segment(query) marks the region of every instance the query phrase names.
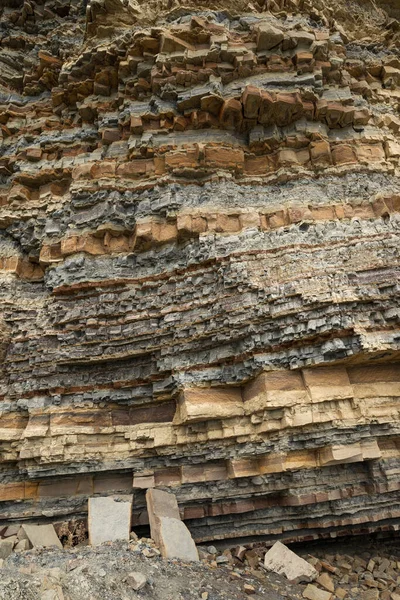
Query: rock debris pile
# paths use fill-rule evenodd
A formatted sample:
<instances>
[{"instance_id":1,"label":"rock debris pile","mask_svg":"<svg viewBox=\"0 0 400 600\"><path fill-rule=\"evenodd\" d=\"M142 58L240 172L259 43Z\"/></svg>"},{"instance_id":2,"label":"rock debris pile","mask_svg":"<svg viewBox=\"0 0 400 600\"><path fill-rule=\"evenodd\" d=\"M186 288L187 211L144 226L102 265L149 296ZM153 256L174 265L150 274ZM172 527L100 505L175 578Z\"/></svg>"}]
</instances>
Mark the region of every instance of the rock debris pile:
<instances>
[{"instance_id":1,"label":"rock debris pile","mask_svg":"<svg viewBox=\"0 0 400 600\"><path fill-rule=\"evenodd\" d=\"M146 538L138 539L133 532L131 542L111 542L92 547L84 545L62 549L37 547L28 551L17 551L0 563L0 600L80 600L88 597L94 600L137 600L137 598L161 600L244 600L250 597L256 600L381 600L398 600L400 596L400 549L383 542L374 544L366 539L362 550L339 542L323 548L300 548L301 557L278 542L270 550L260 543L253 546L237 546L223 551L211 546L198 547L200 561L196 562L162 558L153 540ZM290 575L295 576L292 580L281 572L288 567L288 560L296 564ZM271 555L275 567L271 570Z\"/></svg>"}]
</instances>

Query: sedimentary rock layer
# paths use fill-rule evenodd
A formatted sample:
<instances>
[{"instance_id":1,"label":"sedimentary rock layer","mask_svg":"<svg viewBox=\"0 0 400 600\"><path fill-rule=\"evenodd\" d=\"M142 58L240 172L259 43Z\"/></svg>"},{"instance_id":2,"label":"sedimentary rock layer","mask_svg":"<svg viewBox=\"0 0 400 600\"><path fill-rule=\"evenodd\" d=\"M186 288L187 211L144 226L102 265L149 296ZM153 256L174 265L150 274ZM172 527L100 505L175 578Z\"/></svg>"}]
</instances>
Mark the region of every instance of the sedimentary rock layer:
<instances>
[{"instance_id":1,"label":"sedimentary rock layer","mask_svg":"<svg viewBox=\"0 0 400 600\"><path fill-rule=\"evenodd\" d=\"M358 15L353 6L346 21L339 2L336 20L319 2L272 2L249 7L233 2L230 13L219 6L178 9L152 3L107 1L25 1L23 9L9 1L3 9L0 59L0 207L0 521L62 519L87 515L87 498L97 494L134 493L133 524L147 525L145 490L154 486L175 491L183 518L197 541L260 535L289 541L397 528L400 514L400 332L399 328L400 96L399 24L395 6L383 2Z\"/></svg>"}]
</instances>

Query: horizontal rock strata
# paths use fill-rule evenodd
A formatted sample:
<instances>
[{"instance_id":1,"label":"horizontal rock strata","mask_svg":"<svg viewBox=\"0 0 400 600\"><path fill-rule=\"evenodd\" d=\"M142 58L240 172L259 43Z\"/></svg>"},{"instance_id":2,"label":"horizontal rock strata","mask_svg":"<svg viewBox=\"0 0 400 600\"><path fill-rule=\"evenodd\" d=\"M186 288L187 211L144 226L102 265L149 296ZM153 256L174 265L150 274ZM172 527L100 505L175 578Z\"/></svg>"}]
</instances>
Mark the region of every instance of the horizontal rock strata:
<instances>
[{"instance_id":1,"label":"horizontal rock strata","mask_svg":"<svg viewBox=\"0 0 400 600\"><path fill-rule=\"evenodd\" d=\"M160 4L157 20L151 13L157 3L150 1L141 16L139 2L25 1L23 8L9 0L1 10L0 101L0 522L63 520L87 515L88 497L134 493L133 526L148 526L145 491L154 487L175 492L181 515L196 541L262 536L292 541L398 529L400 510L400 340L399 317L400 107L399 15L383 1L371 8L373 20L360 21L365 37L357 33L355 14L337 10L337 22L320 2L274 2L250 8L237 4L232 11L175 9ZM370 22L387 24L373 38Z\"/></svg>"}]
</instances>

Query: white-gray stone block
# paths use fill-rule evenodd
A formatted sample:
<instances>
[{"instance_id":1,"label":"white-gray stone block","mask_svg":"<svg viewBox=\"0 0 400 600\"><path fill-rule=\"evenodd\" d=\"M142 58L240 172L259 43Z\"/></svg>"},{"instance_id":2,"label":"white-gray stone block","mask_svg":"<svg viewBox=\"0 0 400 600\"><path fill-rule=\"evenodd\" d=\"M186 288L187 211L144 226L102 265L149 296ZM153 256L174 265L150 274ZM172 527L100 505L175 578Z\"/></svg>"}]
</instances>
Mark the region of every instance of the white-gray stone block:
<instances>
[{"instance_id":1,"label":"white-gray stone block","mask_svg":"<svg viewBox=\"0 0 400 600\"><path fill-rule=\"evenodd\" d=\"M168 517L160 517L160 549L163 556L167 558L176 558L186 562L195 561L199 561L198 551L194 541L186 525L181 521L177 519Z\"/></svg>"},{"instance_id":2,"label":"white-gray stone block","mask_svg":"<svg viewBox=\"0 0 400 600\"><path fill-rule=\"evenodd\" d=\"M131 525L133 496L131 495L124 495L120 496L96 497L89 499L88 523L89 535L89 543L92 545L98 545L110 541L125 540L129 541Z\"/></svg>"},{"instance_id":3,"label":"white-gray stone block","mask_svg":"<svg viewBox=\"0 0 400 600\"><path fill-rule=\"evenodd\" d=\"M317 578L318 574L317 570L309 563L300 557L279 541L272 546L265 556L264 563L266 570L274 572L278 574L284 574L288 580L295 582L308 582L313 581Z\"/></svg>"}]
</instances>

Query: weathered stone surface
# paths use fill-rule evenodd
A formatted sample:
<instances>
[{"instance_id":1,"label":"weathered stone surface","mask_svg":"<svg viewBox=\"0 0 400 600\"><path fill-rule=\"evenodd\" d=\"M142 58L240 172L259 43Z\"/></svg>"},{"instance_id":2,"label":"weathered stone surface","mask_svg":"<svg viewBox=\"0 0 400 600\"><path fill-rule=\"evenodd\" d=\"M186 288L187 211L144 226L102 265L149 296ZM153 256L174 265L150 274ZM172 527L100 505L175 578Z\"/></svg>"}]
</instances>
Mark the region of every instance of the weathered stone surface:
<instances>
[{"instance_id":1,"label":"weathered stone surface","mask_svg":"<svg viewBox=\"0 0 400 600\"><path fill-rule=\"evenodd\" d=\"M185 561L198 561L199 559L197 548L187 527L180 519L179 511L177 501L174 495L160 490L149 489L146 494L147 506L149 516L151 535L159 547L163 557L168 558L178 558Z\"/></svg>"},{"instance_id":2,"label":"weathered stone surface","mask_svg":"<svg viewBox=\"0 0 400 600\"><path fill-rule=\"evenodd\" d=\"M27 540L23 540L17 541L17 542L14 547L14 551L25 551L29 550L32 546L29 540L25 539Z\"/></svg>"},{"instance_id":3,"label":"weathered stone surface","mask_svg":"<svg viewBox=\"0 0 400 600\"><path fill-rule=\"evenodd\" d=\"M33 547L50 547L55 546L62 549L62 545L56 533L53 525L31 525L23 524L22 527L24 533Z\"/></svg>"},{"instance_id":4,"label":"weathered stone surface","mask_svg":"<svg viewBox=\"0 0 400 600\"><path fill-rule=\"evenodd\" d=\"M182 521L168 517L160 517L159 532L158 538L162 555L166 558L176 558L186 562L195 561L199 560L197 549L189 530Z\"/></svg>"},{"instance_id":5,"label":"weathered stone surface","mask_svg":"<svg viewBox=\"0 0 400 600\"><path fill-rule=\"evenodd\" d=\"M146 576L143 573L135 571L134 572L130 572L127 577L127 583L133 590L138 591L142 589L146 586L147 580Z\"/></svg>"},{"instance_id":6,"label":"weathered stone surface","mask_svg":"<svg viewBox=\"0 0 400 600\"><path fill-rule=\"evenodd\" d=\"M303 593L303 597L309 600L331 600L333 595L329 592L320 589L316 586L312 584L308 584L306 588Z\"/></svg>"},{"instance_id":7,"label":"weathered stone surface","mask_svg":"<svg viewBox=\"0 0 400 600\"><path fill-rule=\"evenodd\" d=\"M284 574L290 581L303 582L316 580L318 573L314 567L306 561L297 555L280 542L276 542L266 554L264 560L264 565L267 570L280 574Z\"/></svg>"},{"instance_id":8,"label":"weathered stone surface","mask_svg":"<svg viewBox=\"0 0 400 600\"><path fill-rule=\"evenodd\" d=\"M5 539L1 539L3 540L0 540L0 559L5 559L12 553L14 545L13 541Z\"/></svg>"},{"instance_id":9,"label":"weathered stone surface","mask_svg":"<svg viewBox=\"0 0 400 600\"><path fill-rule=\"evenodd\" d=\"M131 525L133 496L125 496L102 497L89 498L88 517L88 522L89 542L93 545L98 545L108 541L123 540L129 540Z\"/></svg>"},{"instance_id":10,"label":"weathered stone surface","mask_svg":"<svg viewBox=\"0 0 400 600\"><path fill-rule=\"evenodd\" d=\"M257 29L257 50L261 51L264 50L269 50L279 45L280 42L282 42L284 37L283 32L272 25L268 23L261 23Z\"/></svg>"}]
</instances>

